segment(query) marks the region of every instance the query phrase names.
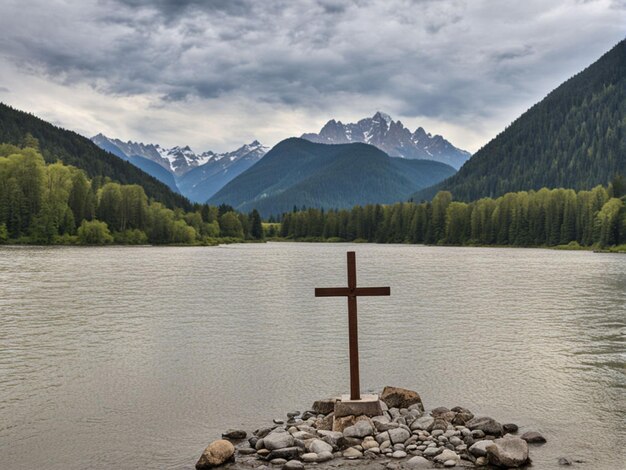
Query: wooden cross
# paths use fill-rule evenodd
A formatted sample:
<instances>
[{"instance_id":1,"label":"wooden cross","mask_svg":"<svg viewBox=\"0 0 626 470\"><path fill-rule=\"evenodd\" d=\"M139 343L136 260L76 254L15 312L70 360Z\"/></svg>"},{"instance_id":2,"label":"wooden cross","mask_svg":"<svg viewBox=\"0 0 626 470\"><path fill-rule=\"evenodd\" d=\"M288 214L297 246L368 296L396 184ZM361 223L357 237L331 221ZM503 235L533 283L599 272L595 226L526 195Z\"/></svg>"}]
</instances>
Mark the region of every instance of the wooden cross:
<instances>
[{"instance_id":1,"label":"wooden cross","mask_svg":"<svg viewBox=\"0 0 626 470\"><path fill-rule=\"evenodd\" d=\"M358 357L358 339L357 316L357 296L390 296L390 287L361 287L357 288L356 271L355 252L347 252L347 258L348 288L315 288L315 297L323 297L346 296L348 300L350 372L351 400L360 400L360 395L359 362Z\"/></svg>"}]
</instances>

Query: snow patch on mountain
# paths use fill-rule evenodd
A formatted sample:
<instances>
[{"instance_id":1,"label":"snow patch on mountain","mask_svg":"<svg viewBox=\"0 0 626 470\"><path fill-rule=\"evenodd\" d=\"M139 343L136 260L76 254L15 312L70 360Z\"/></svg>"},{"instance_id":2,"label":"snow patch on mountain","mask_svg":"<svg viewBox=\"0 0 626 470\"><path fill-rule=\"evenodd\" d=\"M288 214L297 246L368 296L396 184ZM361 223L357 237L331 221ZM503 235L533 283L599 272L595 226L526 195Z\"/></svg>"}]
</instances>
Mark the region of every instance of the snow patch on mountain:
<instances>
[{"instance_id":1,"label":"snow patch on mountain","mask_svg":"<svg viewBox=\"0 0 626 470\"><path fill-rule=\"evenodd\" d=\"M461 167L470 157L470 153L456 147L441 136L428 133L420 126L413 133L399 121L394 121L389 115L379 111L371 117L362 119L355 123L344 124L340 121L332 119L323 126L319 133L305 133L300 137L318 143L336 144L356 142L361 142L373 145L384 151L391 156L396 156L411 159L426 159L439 161L450 165L457 169Z\"/></svg>"}]
</instances>

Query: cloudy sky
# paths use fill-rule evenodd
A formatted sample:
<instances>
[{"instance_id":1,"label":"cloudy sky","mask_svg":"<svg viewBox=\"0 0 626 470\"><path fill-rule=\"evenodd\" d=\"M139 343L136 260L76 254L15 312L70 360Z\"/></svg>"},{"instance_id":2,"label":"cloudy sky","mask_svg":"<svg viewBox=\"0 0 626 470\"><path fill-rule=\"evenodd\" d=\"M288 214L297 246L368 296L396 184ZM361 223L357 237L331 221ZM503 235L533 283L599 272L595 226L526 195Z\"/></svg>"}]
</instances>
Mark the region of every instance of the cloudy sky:
<instances>
[{"instance_id":1,"label":"cloudy sky","mask_svg":"<svg viewBox=\"0 0 626 470\"><path fill-rule=\"evenodd\" d=\"M165 145L190 144L194 150L228 151L255 138L270 146L287 137L317 130L331 117L350 122L383 110L412 129L421 125L429 132L442 134L457 146L474 152L522 112L567 78L584 68L625 37L626 0L464 0L41 0L0 0L0 101L90 137L100 131L110 136Z\"/></svg>"}]
</instances>

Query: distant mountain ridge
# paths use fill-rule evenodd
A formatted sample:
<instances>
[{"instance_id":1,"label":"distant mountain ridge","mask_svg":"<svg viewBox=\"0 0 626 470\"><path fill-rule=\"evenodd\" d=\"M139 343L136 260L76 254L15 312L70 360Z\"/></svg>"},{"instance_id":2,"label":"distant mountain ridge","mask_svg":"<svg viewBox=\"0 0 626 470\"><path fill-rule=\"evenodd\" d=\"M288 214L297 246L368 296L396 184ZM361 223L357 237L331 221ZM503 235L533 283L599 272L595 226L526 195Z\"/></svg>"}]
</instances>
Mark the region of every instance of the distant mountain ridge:
<instances>
[{"instance_id":1,"label":"distant mountain ridge","mask_svg":"<svg viewBox=\"0 0 626 470\"><path fill-rule=\"evenodd\" d=\"M410 159L423 159L439 161L458 169L470 158L471 154L454 146L440 135L433 136L420 127L413 132L403 126L401 121L395 121L388 115L379 111L370 118L361 119L356 123L344 124L340 121L333 119L327 122L318 133L305 133L300 137L312 142L330 144L354 143L359 142L373 145L382 150L390 156L395 156Z\"/></svg>"},{"instance_id":2,"label":"distant mountain ridge","mask_svg":"<svg viewBox=\"0 0 626 470\"><path fill-rule=\"evenodd\" d=\"M509 192L562 187L576 190L589 189L599 184L607 185L616 174L626 175L626 40L622 40L593 64L563 83L518 118L503 131L472 156L457 174L435 186L418 192L414 196L415 200L430 199L440 190L449 190L455 199L470 201L485 197L497 197Z\"/></svg>"},{"instance_id":3,"label":"distant mountain ridge","mask_svg":"<svg viewBox=\"0 0 626 470\"><path fill-rule=\"evenodd\" d=\"M267 152L267 148L256 140L231 152L219 153L208 151L198 154L193 151L189 146L177 146L170 148L164 148L157 144L147 144L129 141L125 142L115 138L110 138L100 133L90 139L98 146L134 164L182 194L194 202L203 203L207 200L225 184L258 161ZM147 164L146 160L160 166L160 168Z\"/></svg>"},{"instance_id":4,"label":"distant mountain ridge","mask_svg":"<svg viewBox=\"0 0 626 470\"><path fill-rule=\"evenodd\" d=\"M228 204L244 212L257 208L263 216L277 215L303 206L329 209L350 207L372 203L390 203L404 200L418 188L428 186L449 176L455 172L454 168L444 163L428 160L393 158L374 146L360 143L348 144L321 144L298 138L290 138L281 142L274 147L256 164L228 183L209 200L209 204Z\"/></svg>"}]
</instances>

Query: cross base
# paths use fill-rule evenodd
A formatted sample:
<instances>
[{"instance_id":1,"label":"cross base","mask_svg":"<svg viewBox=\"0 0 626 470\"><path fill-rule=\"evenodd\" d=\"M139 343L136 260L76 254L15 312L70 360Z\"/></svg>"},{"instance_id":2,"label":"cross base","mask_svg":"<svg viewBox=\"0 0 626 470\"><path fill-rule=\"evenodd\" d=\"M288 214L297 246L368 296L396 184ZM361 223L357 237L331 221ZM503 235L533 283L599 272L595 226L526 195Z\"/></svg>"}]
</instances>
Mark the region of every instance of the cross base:
<instances>
[{"instance_id":1,"label":"cross base","mask_svg":"<svg viewBox=\"0 0 626 470\"><path fill-rule=\"evenodd\" d=\"M371 417L382 415L382 410L380 404L378 394L367 394L361 395L361 399L357 400L351 400L350 395L346 394L341 396L341 399L335 403L334 412L335 419L336 418L353 415L363 415Z\"/></svg>"}]
</instances>

